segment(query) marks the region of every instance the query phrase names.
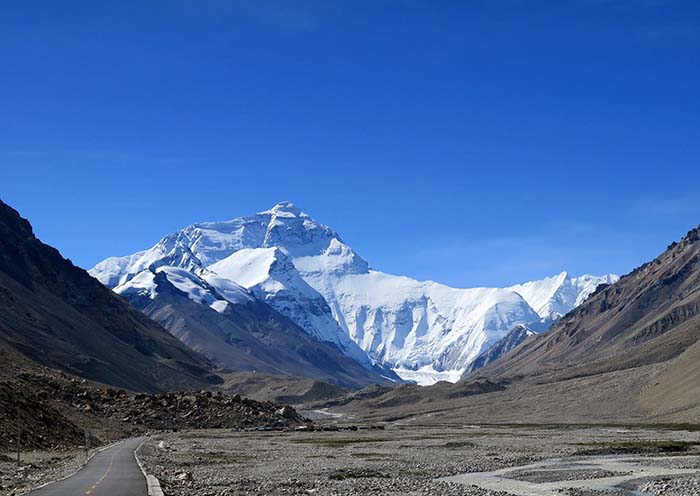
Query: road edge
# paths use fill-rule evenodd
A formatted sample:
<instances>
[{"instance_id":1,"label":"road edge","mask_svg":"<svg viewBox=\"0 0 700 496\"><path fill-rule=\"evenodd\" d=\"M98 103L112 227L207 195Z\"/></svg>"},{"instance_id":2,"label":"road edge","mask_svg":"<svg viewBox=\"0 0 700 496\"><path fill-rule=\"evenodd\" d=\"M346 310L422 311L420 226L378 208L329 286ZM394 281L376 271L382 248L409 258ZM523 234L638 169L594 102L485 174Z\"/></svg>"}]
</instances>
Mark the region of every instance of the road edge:
<instances>
[{"instance_id":1,"label":"road edge","mask_svg":"<svg viewBox=\"0 0 700 496\"><path fill-rule=\"evenodd\" d=\"M164 496L159 480L155 476L147 474L143 465L138 456L138 452L146 441L149 439L145 438L134 451L134 457L140 469L146 480L148 493L149 496Z\"/></svg>"},{"instance_id":2,"label":"road edge","mask_svg":"<svg viewBox=\"0 0 700 496\"><path fill-rule=\"evenodd\" d=\"M123 441L124 440L119 440L107 445L97 448L90 450L89 454L87 459L83 461L77 469L67 475L57 479L46 482L34 487L30 487L25 491L18 493L18 496L22 496L55 483L60 482L73 476L83 469L96 454L100 452L110 448Z\"/></svg>"}]
</instances>

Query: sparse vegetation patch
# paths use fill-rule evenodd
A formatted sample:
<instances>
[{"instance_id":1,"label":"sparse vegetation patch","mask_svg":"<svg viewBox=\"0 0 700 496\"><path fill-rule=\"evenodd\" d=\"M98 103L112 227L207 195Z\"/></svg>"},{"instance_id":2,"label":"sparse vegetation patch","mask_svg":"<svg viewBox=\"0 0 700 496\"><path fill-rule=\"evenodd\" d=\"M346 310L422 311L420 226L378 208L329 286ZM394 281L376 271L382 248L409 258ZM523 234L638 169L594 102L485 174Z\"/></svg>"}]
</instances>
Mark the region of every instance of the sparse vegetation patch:
<instances>
[{"instance_id":1,"label":"sparse vegetation patch","mask_svg":"<svg viewBox=\"0 0 700 496\"><path fill-rule=\"evenodd\" d=\"M664 453L683 453L688 451L695 446L700 445L700 442L674 441L639 440L641 441L620 441L604 442L584 443L579 445L588 447L574 454L578 455L622 454Z\"/></svg>"},{"instance_id":2,"label":"sparse vegetation patch","mask_svg":"<svg viewBox=\"0 0 700 496\"><path fill-rule=\"evenodd\" d=\"M340 469L333 472L328 476L332 480L341 480L363 478L386 478L387 476L380 472L373 469L363 468L349 468L345 469Z\"/></svg>"},{"instance_id":3,"label":"sparse vegetation patch","mask_svg":"<svg viewBox=\"0 0 700 496\"><path fill-rule=\"evenodd\" d=\"M340 448L350 446L355 444L372 443L377 443L389 441L389 439L373 438L307 438L303 439L296 439L292 442L304 444L314 444L318 446Z\"/></svg>"}]
</instances>

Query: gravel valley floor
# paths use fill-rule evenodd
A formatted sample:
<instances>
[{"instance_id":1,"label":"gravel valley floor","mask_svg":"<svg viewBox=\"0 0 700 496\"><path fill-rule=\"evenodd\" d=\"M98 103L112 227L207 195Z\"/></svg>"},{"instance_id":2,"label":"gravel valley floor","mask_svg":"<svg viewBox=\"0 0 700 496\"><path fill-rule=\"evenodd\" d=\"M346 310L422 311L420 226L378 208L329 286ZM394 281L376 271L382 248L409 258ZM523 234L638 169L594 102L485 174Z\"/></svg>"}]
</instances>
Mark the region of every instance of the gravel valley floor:
<instances>
[{"instance_id":1,"label":"gravel valley floor","mask_svg":"<svg viewBox=\"0 0 700 496\"><path fill-rule=\"evenodd\" d=\"M147 469L161 479L166 494L173 496L273 495L307 494L324 495L559 495L582 496L606 495L629 496L655 495L684 496L700 495L700 431L656 428L529 425L425 426L409 424L384 424L383 428L334 431L292 432L233 432L229 430L200 430L158 434L149 439L139 453Z\"/></svg>"}]
</instances>

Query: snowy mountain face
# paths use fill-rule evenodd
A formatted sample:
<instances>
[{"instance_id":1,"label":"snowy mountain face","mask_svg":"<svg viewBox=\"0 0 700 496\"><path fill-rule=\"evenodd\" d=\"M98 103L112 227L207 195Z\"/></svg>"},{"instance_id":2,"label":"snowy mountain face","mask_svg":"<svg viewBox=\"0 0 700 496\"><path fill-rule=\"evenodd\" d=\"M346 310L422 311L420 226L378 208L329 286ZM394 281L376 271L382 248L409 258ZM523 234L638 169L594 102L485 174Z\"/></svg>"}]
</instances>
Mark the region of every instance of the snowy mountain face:
<instances>
[{"instance_id":1,"label":"snowy mountain face","mask_svg":"<svg viewBox=\"0 0 700 496\"><path fill-rule=\"evenodd\" d=\"M494 343L470 362L464 372L463 377L489 364L514 349L529 337L544 331L558 319L582 303L601 285L613 284L619 280L618 276L610 274L600 277L588 275L577 277L569 277L565 271L555 276L510 287L508 289L521 295L540 317L540 321L533 321L527 324L518 324L504 337Z\"/></svg>"},{"instance_id":2,"label":"snowy mountain face","mask_svg":"<svg viewBox=\"0 0 700 496\"><path fill-rule=\"evenodd\" d=\"M169 282L187 293L191 299L223 312L228 293L239 303L242 292L263 301L298 325L318 340L332 344L368 368L372 368L376 362L351 339L340 327L323 297L306 283L293 264L293 257L303 257L318 253L339 236L334 231L317 223L290 203L280 203L272 209L253 216L235 219L231 221L195 224L164 238L150 249L125 257L111 257L96 265L89 273L121 295L149 294L152 299L157 295L153 283L154 274L165 270ZM367 262L350 254L345 261L344 271L366 268ZM182 285L183 272L189 273L189 288L183 289ZM204 295L199 289L207 287L208 295Z\"/></svg>"},{"instance_id":3,"label":"snowy mountain face","mask_svg":"<svg viewBox=\"0 0 700 496\"><path fill-rule=\"evenodd\" d=\"M423 282L370 270L364 273L340 276L311 269L309 259L298 265L304 278L326 298L341 326L363 349L380 362L388 364L403 378L424 382L433 382L438 378L456 380L467 363L486 346L503 336L516 322L527 322L540 319L521 296L513 292L496 288L456 289L432 282Z\"/></svg>"},{"instance_id":4,"label":"snowy mountain face","mask_svg":"<svg viewBox=\"0 0 700 496\"><path fill-rule=\"evenodd\" d=\"M189 295L191 299L218 311L224 311L227 302L237 304L245 298L255 298L265 302L319 340L330 343L369 368L378 363L393 369L403 378L427 385L441 379L457 381L471 361L519 324L548 322L574 308L601 283L616 281L616 276L569 278L566 274L505 289L491 288L457 289L429 281L425 282L375 271L331 229L315 221L291 203L283 201L267 211L229 221L194 224L164 238L152 248L127 257L109 258L95 266L90 273L120 294L139 292L153 298L152 275L163 272L171 283Z\"/></svg>"},{"instance_id":5,"label":"snowy mountain face","mask_svg":"<svg viewBox=\"0 0 700 496\"><path fill-rule=\"evenodd\" d=\"M509 290L514 291L521 295L536 312L544 319L550 318L554 320L564 315L579 305L602 284L612 284L620 280L617 275L610 274L600 277L589 275L585 275L578 277L569 277L565 271L555 276L510 287Z\"/></svg>"}]
</instances>

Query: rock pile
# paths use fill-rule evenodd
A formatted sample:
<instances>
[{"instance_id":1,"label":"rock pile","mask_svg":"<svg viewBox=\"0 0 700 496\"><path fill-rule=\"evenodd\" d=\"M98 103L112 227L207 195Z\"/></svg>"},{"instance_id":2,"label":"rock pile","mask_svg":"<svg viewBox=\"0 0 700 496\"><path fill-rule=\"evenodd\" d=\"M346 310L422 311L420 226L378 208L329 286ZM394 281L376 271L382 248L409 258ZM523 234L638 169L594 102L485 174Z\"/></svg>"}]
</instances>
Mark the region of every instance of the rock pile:
<instances>
[{"instance_id":1,"label":"rock pile","mask_svg":"<svg viewBox=\"0 0 700 496\"><path fill-rule=\"evenodd\" d=\"M98 425L107 421L112 426L123 426L122 435L129 435L136 431L154 430L227 428L236 429L262 428L267 429L290 429L310 423L293 408L270 402L261 402L219 392L204 391L194 392L171 392L155 394L134 394L118 389L93 387L85 381L60 373L38 374L34 372L18 373L12 380L0 381L0 411L3 423L0 433L0 446L12 447L16 430L13 426L14 413L20 406L24 446L34 448L79 445L84 442L84 433L78 424Z\"/></svg>"},{"instance_id":2,"label":"rock pile","mask_svg":"<svg viewBox=\"0 0 700 496\"><path fill-rule=\"evenodd\" d=\"M239 395L226 395L220 392L213 393L208 391L168 393L149 395L142 394L130 396L122 392L111 390L96 390L94 395L86 398L86 408L131 424L142 425L149 429L206 428L246 428L257 427L280 428L291 428L307 422L292 407L284 406L270 402L260 402L240 397Z\"/></svg>"}]
</instances>

